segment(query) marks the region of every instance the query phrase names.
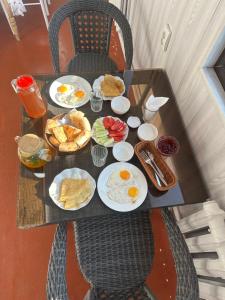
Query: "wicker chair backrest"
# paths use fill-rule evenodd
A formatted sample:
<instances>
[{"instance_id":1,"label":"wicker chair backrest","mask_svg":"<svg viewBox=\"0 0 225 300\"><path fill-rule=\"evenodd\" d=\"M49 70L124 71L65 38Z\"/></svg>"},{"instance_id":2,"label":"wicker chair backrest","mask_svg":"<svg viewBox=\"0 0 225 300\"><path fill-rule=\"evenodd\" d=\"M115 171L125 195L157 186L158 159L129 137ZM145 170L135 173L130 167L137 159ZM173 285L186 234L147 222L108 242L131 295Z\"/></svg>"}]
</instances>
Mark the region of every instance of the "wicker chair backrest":
<instances>
[{"instance_id":1,"label":"wicker chair backrest","mask_svg":"<svg viewBox=\"0 0 225 300\"><path fill-rule=\"evenodd\" d=\"M126 69L130 70L133 56L133 48L131 28L126 18L120 10L114 5L103 0L76 0L68 3L59 8L54 14L49 25L49 41L52 54L53 64L56 73L60 73L59 54L59 44L58 37L60 28L64 20L68 18L70 19L71 28L73 37L75 52L87 53L88 52L103 54L108 54L110 40L112 21L113 19L118 24L122 32L124 44L126 65Z\"/></svg>"},{"instance_id":2,"label":"wicker chair backrest","mask_svg":"<svg viewBox=\"0 0 225 300\"><path fill-rule=\"evenodd\" d=\"M71 19L71 23L72 31L74 42L75 52L83 53L92 52L102 54L108 54L110 39L112 20L109 16L101 12L94 11L90 11L79 11L72 15L70 19Z\"/></svg>"}]
</instances>

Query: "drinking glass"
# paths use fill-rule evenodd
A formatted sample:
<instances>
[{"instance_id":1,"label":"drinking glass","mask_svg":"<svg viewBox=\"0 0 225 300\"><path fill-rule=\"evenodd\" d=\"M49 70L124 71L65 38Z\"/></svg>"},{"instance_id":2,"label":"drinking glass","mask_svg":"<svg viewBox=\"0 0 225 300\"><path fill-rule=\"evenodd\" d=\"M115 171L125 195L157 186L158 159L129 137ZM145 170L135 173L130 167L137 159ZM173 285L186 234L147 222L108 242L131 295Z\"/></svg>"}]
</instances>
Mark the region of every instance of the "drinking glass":
<instances>
[{"instance_id":1,"label":"drinking glass","mask_svg":"<svg viewBox=\"0 0 225 300\"><path fill-rule=\"evenodd\" d=\"M142 108L143 112L143 120L146 122L150 122L153 118L158 110L152 111L154 110L150 110L145 107Z\"/></svg>"},{"instance_id":2,"label":"drinking glass","mask_svg":"<svg viewBox=\"0 0 225 300\"><path fill-rule=\"evenodd\" d=\"M103 100L101 93L95 93L97 94L92 94L90 101L91 106L91 110L94 112L100 112L102 110Z\"/></svg>"},{"instance_id":3,"label":"drinking glass","mask_svg":"<svg viewBox=\"0 0 225 300\"><path fill-rule=\"evenodd\" d=\"M108 151L106 147L99 145L95 145L91 148L91 152L93 163L96 167L101 167L105 164L108 153Z\"/></svg>"}]
</instances>

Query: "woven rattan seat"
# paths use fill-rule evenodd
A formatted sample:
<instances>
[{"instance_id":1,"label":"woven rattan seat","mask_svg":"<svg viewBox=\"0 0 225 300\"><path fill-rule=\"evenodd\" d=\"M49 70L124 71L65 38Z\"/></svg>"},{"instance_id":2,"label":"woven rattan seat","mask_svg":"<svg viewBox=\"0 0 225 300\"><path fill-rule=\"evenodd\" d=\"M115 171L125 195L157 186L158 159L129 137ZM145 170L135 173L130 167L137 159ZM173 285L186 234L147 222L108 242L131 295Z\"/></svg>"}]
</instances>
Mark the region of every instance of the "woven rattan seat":
<instances>
[{"instance_id":1,"label":"woven rattan seat","mask_svg":"<svg viewBox=\"0 0 225 300\"><path fill-rule=\"evenodd\" d=\"M91 283L92 287L85 300L99 300L103 299L122 300L138 300L156 299L147 294L144 288L144 281L151 268L153 256L153 237L147 211L124 215L120 214L95 218L89 218L80 220L74 224L76 239L76 244L77 254L81 269L87 280ZM199 300L198 281L192 258L189 252L184 239L173 217L168 209L162 209L162 214L167 230L171 248L175 264L177 276L176 300ZM65 224L59 224L55 236L52 248L49 265L47 287L47 299L57 299L68 300L67 290L65 276L66 234L66 228Z\"/></svg>"},{"instance_id":2,"label":"woven rattan seat","mask_svg":"<svg viewBox=\"0 0 225 300\"><path fill-rule=\"evenodd\" d=\"M121 30L123 36L126 68L130 70L133 56L133 51L132 36L130 26L126 18L118 8L112 4L102 0L76 0L68 3L59 8L54 14L49 25L49 39L52 56L53 64L56 73L60 73L59 50L59 45L58 36L61 25L66 19L70 19L71 30L73 38L75 57L69 62L69 71L79 71L82 67L82 71L100 71L98 70L113 72L116 68L116 62L114 62L108 57L112 25L113 20L117 23Z\"/></svg>"},{"instance_id":3,"label":"woven rattan seat","mask_svg":"<svg viewBox=\"0 0 225 300\"><path fill-rule=\"evenodd\" d=\"M94 72L99 72L108 73L116 71L117 69L116 63L106 55L104 54L98 55L100 54L94 53L79 53L74 57L76 58L72 59L68 67L69 72L83 72L83 70L86 70L91 69L96 71Z\"/></svg>"},{"instance_id":4,"label":"woven rattan seat","mask_svg":"<svg viewBox=\"0 0 225 300\"><path fill-rule=\"evenodd\" d=\"M153 239L149 221L149 217L147 212L139 212L134 214L118 214L89 219L88 221L84 219L74 223L75 229L76 246L78 259L81 269L87 280L96 288L103 288L114 291L140 286L148 275L153 258Z\"/></svg>"}]
</instances>

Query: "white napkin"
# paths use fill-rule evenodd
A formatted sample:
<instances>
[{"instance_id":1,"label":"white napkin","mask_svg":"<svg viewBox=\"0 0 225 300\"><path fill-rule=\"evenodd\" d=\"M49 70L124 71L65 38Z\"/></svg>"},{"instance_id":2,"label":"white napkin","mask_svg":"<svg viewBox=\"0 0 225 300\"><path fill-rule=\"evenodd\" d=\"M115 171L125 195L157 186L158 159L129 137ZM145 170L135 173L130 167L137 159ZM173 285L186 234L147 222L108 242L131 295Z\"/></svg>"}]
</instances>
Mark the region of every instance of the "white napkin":
<instances>
[{"instance_id":1,"label":"white napkin","mask_svg":"<svg viewBox=\"0 0 225 300\"><path fill-rule=\"evenodd\" d=\"M24 12L26 12L27 11L24 5L22 0L7 0L11 8L12 12L14 16L24 16Z\"/></svg>"},{"instance_id":2,"label":"white napkin","mask_svg":"<svg viewBox=\"0 0 225 300\"><path fill-rule=\"evenodd\" d=\"M146 102L145 106L148 110L152 111L156 111L162 106L168 102L169 98L163 97L155 97L152 95L151 95Z\"/></svg>"}]
</instances>

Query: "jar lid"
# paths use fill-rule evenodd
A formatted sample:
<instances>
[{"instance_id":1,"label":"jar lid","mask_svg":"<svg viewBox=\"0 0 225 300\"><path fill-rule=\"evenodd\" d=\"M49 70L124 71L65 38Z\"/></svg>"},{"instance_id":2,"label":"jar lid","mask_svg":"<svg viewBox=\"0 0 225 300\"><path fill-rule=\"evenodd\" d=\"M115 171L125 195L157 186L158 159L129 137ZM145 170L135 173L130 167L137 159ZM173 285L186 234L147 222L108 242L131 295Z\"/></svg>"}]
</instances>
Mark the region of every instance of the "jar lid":
<instances>
[{"instance_id":1,"label":"jar lid","mask_svg":"<svg viewBox=\"0 0 225 300\"><path fill-rule=\"evenodd\" d=\"M42 144L42 139L37 136L33 134L27 134L18 139L18 143L19 149L23 152L31 154L31 155L35 153L41 148Z\"/></svg>"},{"instance_id":2,"label":"jar lid","mask_svg":"<svg viewBox=\"0 0 225 300\"><path fill-rule=\"evenodd\" d=\"M20 88L28 88L32 85L34 81L32 76L28 75L23 75L18 77L16 83L17 81L17 86Z\"/></svg>"}]
</instances>

